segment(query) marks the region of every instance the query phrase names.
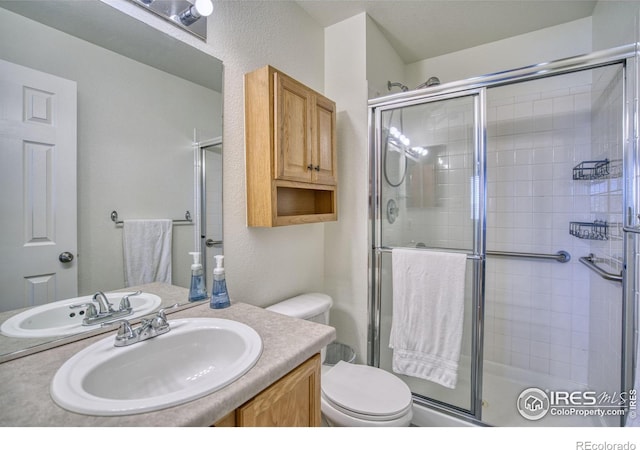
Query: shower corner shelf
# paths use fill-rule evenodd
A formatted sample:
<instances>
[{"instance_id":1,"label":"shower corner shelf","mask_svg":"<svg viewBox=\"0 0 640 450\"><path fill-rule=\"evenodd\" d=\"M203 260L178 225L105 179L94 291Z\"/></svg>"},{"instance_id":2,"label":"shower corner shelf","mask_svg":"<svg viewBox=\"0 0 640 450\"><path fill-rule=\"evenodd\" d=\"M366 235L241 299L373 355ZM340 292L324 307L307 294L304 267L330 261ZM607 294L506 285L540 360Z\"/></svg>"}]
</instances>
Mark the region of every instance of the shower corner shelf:
<instances>
[{"instance_id":1,"label":"shower corner shelf","mask_svg":"<svg viewBox=\"0 0 640 450\"><path fill-rule=\"evenodd\" d=\"M598 160L584 161L577 165L573 169L573 180L593 180L610 178L610 162L607 158L603 160Z\"/></svg>"},{"instance_id":2,"label":"shower corner shelf","mask_svg":"<svg viewBox=\"0 0 640 450\"><path fill-rule=\"evenodd\" d=\"M570 222L570 234L581 239L600 240L609 240L609 235L608 230L609 226L606 221L596 221L592 222Z\"/></svg>"}]
</instances>

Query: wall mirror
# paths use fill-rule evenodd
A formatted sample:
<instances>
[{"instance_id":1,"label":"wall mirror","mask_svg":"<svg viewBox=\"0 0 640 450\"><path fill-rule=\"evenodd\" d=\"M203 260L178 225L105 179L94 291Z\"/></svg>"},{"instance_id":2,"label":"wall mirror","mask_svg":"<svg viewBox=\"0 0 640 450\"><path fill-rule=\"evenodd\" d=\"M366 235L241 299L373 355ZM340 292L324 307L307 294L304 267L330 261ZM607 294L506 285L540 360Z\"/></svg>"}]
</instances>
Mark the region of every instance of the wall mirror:
<instances>
[{"instance_id":1,"label":"wall mirror","mask_svg":"<svg viewBox=\"0 0 640 450\"><path fill-rule=\"evenodd\" d=\"M46 239L52 228L57 237L77 225L75 241L66 248L56 250L54 256L63 276L73 267L77 274L70 284L71 294L57 294L57 300L124 288L122 228L111 220L111 211L117 211L119 219L184 219L186 210L190 212L193 222L174 225L172 249L172 284L188 288L190 277L191 251L199 249L201 240L223 241L220 229L214 237L201 236L197 194L197 156L201 147L193 142L209 142L222 136L222 62L209 54L206 45L192 36L172 36L146 24L126 12L128 8L140 8L125 0L107 0L84 2L58 0L10 1L0 0L0 59L14 65L75 82L77 96L75 174L73 194L76 210L68 214L73 225L68 227L56 223L58 213L46 212L44 219L30 219L34 223L42 222L41 239ZM45 276L28 281L31 287L19 287L19 296L5 286L4 279L20 264L31 266L46 258L31 257L24 261L18 257L0 264L0 316L0 323L19 312L38 305L63 284L62 277L50 284ZM35 149L29 163L35 175L44 194L26 200L20 190L0 188L3 231L16 226L11 217L24 218L24 201L47 202L48 172L47 153ZM19 339L0 336L0 362L14 354L54 346L59 338ZM36 120L47 119L49 92L36 90L30 106ZM58 262L58 256L66 251L74 257L70 263ZM5 130L0 129L0 148L9 146ZM15 244L2 237L0 247L4 252ZM0 165L9 164L6 152L0 152ZM221 143L217 143L217 152L221 157ZM12 83L1 81L0 89ZM210 206L210 216L217 207Z\"/></svg>"}]
</instances>

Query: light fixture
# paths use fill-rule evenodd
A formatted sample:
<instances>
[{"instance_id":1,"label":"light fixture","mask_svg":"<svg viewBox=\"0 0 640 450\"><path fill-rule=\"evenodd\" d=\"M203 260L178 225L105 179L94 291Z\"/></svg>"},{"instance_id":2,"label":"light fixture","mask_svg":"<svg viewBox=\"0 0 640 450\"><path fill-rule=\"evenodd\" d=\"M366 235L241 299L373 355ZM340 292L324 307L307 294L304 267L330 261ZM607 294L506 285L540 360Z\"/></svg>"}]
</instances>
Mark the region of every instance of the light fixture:
<instances>
[{"instance_id":1,"label":"light fixture","mask_svg":"<svg viewBox=\"0 0 640 450\"><path fill-rule=\"evenodd\" d=\"M129 0L129 1L162 18L175 26L191 33L205 41L207 34L207 20L198 20L212 14L214 8L212 0Z\"/></svg>"},{"instance_id":2,"label":"light fixture","mask_svg":"<svg viewBox=\"0 0 640 450\"><path fill-rule=\"evenodd\" d=\"M403 145L408 147L410 144L410 140L404 135L395 127L391 127L388 132L395 138Z\"/></svg>"},{"instance_id":3,"label":"light fixture","mask_svg":"<svg viewBox=\"0 0 640 450\"><path fill-rule=\"evenodd\" d=\"M202 17L209 16L213 11L213 5L211 0L195 0L194 4L188 7L181 12L176 15L173 19L179 21L183 26L188 26L194 23Z\"/></svg>"},{"instance_id":4,"label":"light fixture","mask_svg":"<svg viewBox=\"0 0 640 450\"><path fill-rule=\"evenodd\" d=\"M422 156L426 156L430 153L429 152L428 148L419 146L416 146L411 148L415 153L417 155Z\"/></svg>"}]
</instances>

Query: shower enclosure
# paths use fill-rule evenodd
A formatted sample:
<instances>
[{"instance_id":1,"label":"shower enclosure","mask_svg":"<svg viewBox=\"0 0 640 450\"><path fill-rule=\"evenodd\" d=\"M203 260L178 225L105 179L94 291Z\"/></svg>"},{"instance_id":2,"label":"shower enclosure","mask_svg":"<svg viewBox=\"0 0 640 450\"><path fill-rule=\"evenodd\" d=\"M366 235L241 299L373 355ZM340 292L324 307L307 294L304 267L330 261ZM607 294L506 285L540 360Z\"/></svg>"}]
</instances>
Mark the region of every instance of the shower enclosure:
<instances>
[{"instance_id":1,"label":"shower enclosure","mask_svg":"<svg viewBox=\"0 0 640 450\"><path fill-rule=\"evenodd\" d=\"M371 254L368 363L392 371L392 351L388 347L392 313L392 248L411 248L467 254L463 340L456 388L450 389L416 377L401 376L414 393L414 402L476 423L503 426L622 426L629 403L619 396L631 390L635 365L634 320L637 285L638 181L636 99L638 76L635 44L596 53L370 100ZM521 412L523 391L534 386L541 392L592 392L609 396L602 417L550 412L541 418Z\"/></svg>"}]
</instances>

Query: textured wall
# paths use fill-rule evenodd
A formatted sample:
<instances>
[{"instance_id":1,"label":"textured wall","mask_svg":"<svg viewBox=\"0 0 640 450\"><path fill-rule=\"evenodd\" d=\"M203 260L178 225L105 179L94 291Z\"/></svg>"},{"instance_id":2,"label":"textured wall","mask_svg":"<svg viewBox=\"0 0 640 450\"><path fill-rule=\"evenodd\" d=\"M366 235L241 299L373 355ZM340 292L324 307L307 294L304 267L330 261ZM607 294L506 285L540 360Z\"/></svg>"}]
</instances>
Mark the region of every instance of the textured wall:
<instances>
[{"instance_id":1,"label":"textured wall","mask_svg":"<svg viewBox=\"0 0 640 450\"><path fill-rule=\"evenodd\" d=\"M235 1L231 2L216 2L214 14L208 19L208 44L225 65L224 84L224 164L224 245L227 282L231 298L260 306L265 306L287 297L310 291L321 291L324 287L324 224L290 226L271 229L247 228L246 220L243 75L268 63L322 93L324 84L324 59L323 30L302 9L292 2Z\"/></svg>"}]
</instances>

